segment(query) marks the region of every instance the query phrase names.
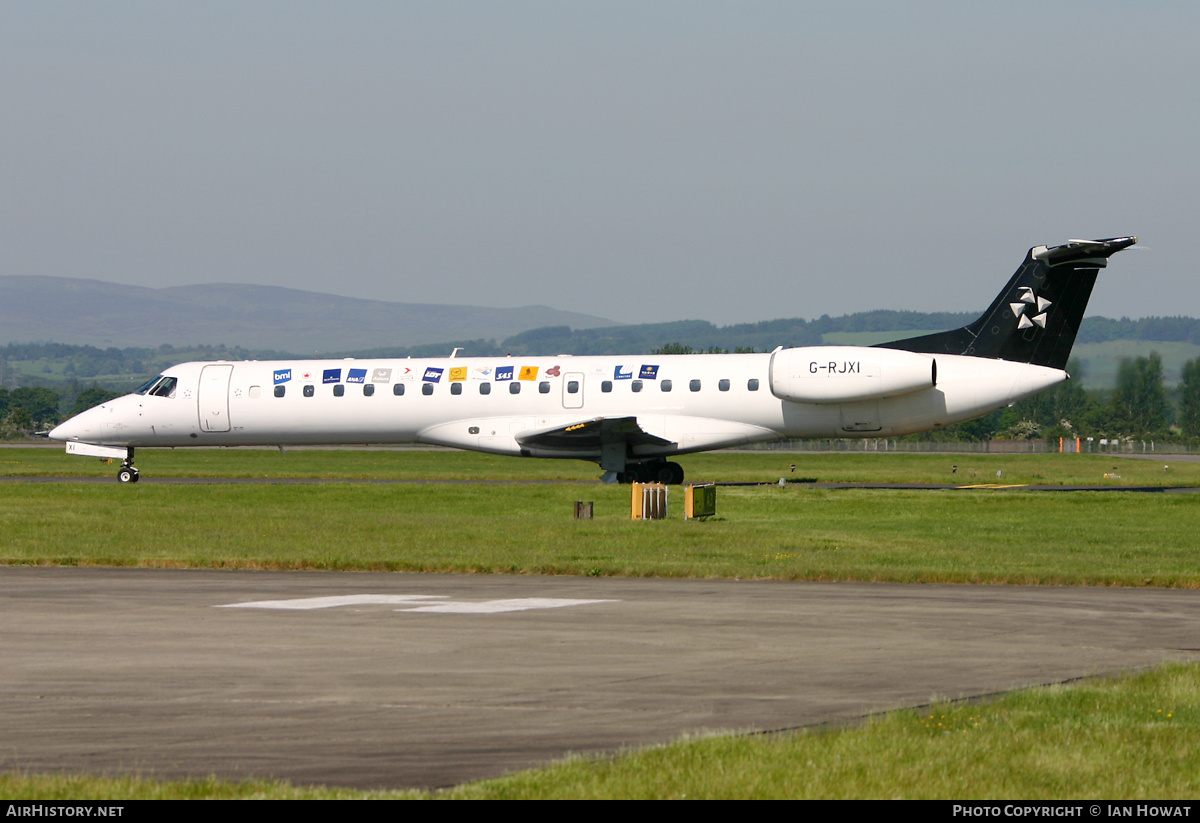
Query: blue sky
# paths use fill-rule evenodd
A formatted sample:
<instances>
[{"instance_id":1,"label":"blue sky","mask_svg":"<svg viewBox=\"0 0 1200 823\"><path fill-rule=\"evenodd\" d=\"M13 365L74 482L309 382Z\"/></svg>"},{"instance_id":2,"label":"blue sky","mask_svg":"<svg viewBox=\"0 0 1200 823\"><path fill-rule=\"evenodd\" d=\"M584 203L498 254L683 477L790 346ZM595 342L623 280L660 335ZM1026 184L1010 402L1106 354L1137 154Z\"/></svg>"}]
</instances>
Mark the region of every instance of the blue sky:
<instances>
[{"instance_id":1,"label":"blue sky","mask_svg":"<svg viewBox=\"0 0 1200 823\"><path fill-rule=\"evenodd\" d=\"M407 302L512 306L540 303L630 322L694 318L726 323L893 308L923 311L983 309L1031 245L1135 233L1148 248L1116 256L1093 295L1093 315L1200 315L1200 290L1189 257L1200 201L1200 5L1180 2L938 2L846 3L690 2L75 2L0 4L0 274L80 277L156 286L217 282L256 283Z\"/></svg>"}]
</instances>

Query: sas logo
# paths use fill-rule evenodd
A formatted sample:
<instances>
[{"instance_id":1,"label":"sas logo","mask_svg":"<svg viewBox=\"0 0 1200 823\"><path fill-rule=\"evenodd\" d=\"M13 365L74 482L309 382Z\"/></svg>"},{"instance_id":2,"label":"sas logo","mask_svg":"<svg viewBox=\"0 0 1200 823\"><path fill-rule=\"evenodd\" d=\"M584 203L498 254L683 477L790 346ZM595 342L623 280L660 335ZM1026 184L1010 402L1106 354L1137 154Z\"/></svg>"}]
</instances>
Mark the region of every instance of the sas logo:
<instances>
[{"instance_id":1,"label":"sas logo","mask_svg":"<svg viewBox=\"0 0 1200 823\"><path fill-rule=\"evenodd\" d=\"M632 379L632 369L619 365L614 368L614 379L621 380Z\"/></svg>"},{"instance_id":2,"label":"sas logo","mask_svg":"<svg viewBox=\"0 0 1200 823\"><path fill-rule=\"evenodd\" d=\"M288 382L292 379L292 370L290 369L279 370L275 370L273 374L273 380L275 385Z\"/></svg>"},{"instance_id":3,"label":"sas logo","mask_svg":"<svg viewBox=\"0 0 1200 823\"><path fill-rule=\"evenodd\" d=\"M1046 325L1047 310L1053 303L1048 299L1037 296L1031 287L1019 287L1019 302L1008 303L1018 321L1018 329L1027 329L1035 325L1044 329Z\"/></svg>"},{"instance_id":4,"label":"sas logo","mask_svg":"<svg viewBox=\"0 0 1200 823\"><path fill-rule=\"evenodd\" d=\"M496 381L511 381L514 377L514 367L510 366L496 367Z\"/></svg>"},{"instance_id":5,"label":"sas logo","mask_svg":"<svg viewBox=\"0 0 1200 823\"><path fill-rule=\"evenodd\" d=\"M466 381L468 374L468 367L454 367L449 370L449 381Z\"/></svg>"},{"instance_id":6,"label":"sas logo","mask_svg":"<svg viewBox=\"0 0 1200 823\"><path fill-rule=\"evenodd\" d=\"M346 380L347 383L364 383L366 378L366 369L349 369Z\"/></svg>"},{"instance_id":7,"label":"sas logo","mask_svg":"<svg viewBox=\"0 0 1200 823\"><path fill-rule=\"evenodd\" d=\"M519 376L519 379L525 381L533 381L537 379L538 367L532 367L526 366L521 368Z\"/></svg>"},{"instance_id":8,"label":"sas logo","mask_svg":"<svg viewBox=\"0 0 1200 823\"><path fill-rule=\"evenodd\" d=\"M440 382L443 372L442 368L427 367L424 373L422 380L426 382L436 383Z\"/></svg>"},{"instance_id":9,"label":"sas logo","mask_svg":"<svg viewBox=\"0 0 1200 823\"><path fill-rule=\"evenodd\" d=\"M323 384L338 383L341 379L341 368L336 369L325 369L323 372Z\"/></svg>"},{"instance_id":10,"label":"sas logo","mask_svg":"<svg viewBox=\"0 0 1200 823\"><path fill-rule=\"evenodd\" d=\"M639 374L639 378L644 379L652 380L656 379L659 366L657 365L642 365Z\"/></svg>"},{"instance_id":11,"label":"sas logo","mask_svg":"<svg viewBox=\"0 0 1200 823\"><path fill-rule=\"evenodd\" d=\"M392 368L376 368L372 374L372 383L389 383L391 379Z\"/></svg>"}]
</instances>

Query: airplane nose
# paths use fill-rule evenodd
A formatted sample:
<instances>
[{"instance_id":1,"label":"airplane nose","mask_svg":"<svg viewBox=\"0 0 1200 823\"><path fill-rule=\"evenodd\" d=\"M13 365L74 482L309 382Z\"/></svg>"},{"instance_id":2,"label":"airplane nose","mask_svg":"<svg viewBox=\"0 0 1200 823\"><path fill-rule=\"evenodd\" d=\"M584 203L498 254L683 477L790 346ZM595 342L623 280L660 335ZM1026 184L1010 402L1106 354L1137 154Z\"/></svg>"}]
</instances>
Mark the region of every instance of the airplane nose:
<instances>
[{"instance_id":1,"label":"airplane nose","mask_svg":"<svg viewBox=\"0 0 1200 823\"><path fill-rule=\"evenodd\" d=\"M90 435L99 434L98 426L92 426L85 420L87 412L68 419L50 431L47 436L51 439L61 441L87 441Z\"/></svg>"}]
</instances>

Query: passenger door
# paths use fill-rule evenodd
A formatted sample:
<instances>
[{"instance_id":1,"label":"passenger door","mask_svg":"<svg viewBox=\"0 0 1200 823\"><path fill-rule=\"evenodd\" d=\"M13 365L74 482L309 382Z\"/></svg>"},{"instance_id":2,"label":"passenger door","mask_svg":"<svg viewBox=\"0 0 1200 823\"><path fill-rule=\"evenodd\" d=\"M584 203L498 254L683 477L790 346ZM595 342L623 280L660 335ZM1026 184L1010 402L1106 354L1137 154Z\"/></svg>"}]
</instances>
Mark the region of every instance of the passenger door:
<instances>
[{"instance_id":1,"label":"passenger door","mask_svg":"<svg viewBox=\"0 0 1200 823\"><path fill-rule=\"evenodd\" d=\"M229 385L233 368L232 364L215 364L204 367L200 376L198 396L198 406L199 424L202 431L215 432L230 431L229 408Z\"/></svg>"}]
</instances>

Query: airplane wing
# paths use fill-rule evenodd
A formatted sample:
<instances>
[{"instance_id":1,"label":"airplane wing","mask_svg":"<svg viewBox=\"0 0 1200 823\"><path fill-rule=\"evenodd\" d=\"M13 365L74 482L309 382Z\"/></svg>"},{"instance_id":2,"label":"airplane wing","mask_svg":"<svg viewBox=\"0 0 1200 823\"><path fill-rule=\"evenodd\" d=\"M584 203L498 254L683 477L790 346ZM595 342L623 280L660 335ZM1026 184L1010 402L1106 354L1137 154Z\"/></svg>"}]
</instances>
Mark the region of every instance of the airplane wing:
<instances>
[{"instance_id":1,"label":"airplane wing","mask_svg":"<svg viewBox=\"0 0 1200 823\"><path fill-rule=\"evenodd\" d=\"M673 442L648 433L639 426L637 418L632 416L617 418L595 418L564 426L517 434L516 439L522 447L562 451L599 450L606 444L623 443L630 445L675 446Z\"/></svg>"}]
</instances>

